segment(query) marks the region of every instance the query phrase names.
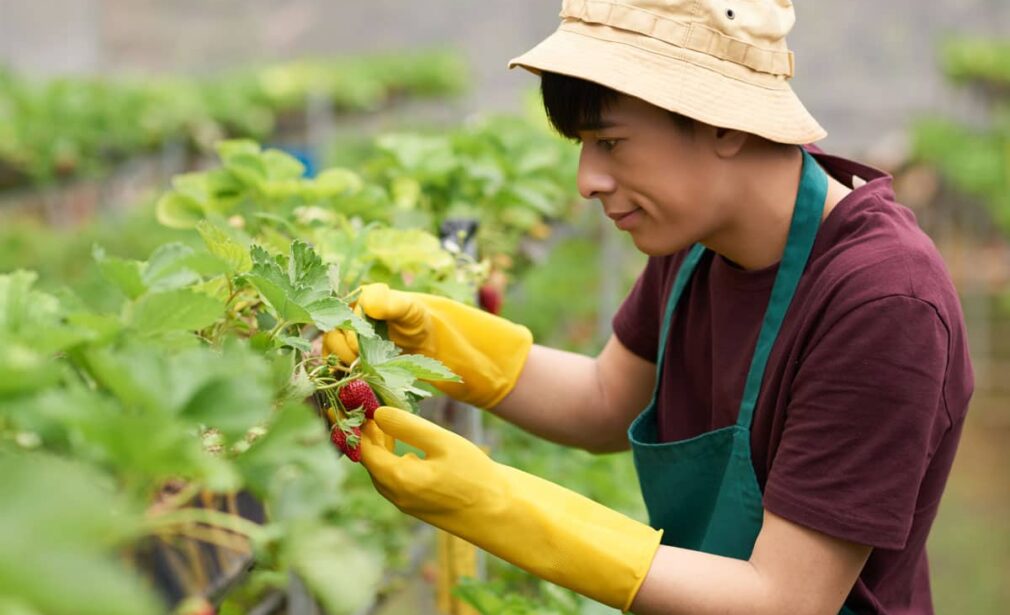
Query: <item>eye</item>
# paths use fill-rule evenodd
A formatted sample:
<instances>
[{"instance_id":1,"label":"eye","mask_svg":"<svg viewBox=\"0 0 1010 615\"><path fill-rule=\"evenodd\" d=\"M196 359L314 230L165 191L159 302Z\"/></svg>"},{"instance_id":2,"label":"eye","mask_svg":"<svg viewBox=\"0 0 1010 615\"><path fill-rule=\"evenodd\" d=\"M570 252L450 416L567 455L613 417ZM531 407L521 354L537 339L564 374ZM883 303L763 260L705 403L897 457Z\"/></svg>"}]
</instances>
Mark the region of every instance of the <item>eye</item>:
<instances>
[{"instance_id":1,"label":"eye","mask_svg":"<svg viewBox=\"0 0 1010 615\"><path fill-rule=\"evenodd\" d=\"M597 139L596 142L599 147L605 151L609 152L613 150L616 146L619 140L615 139Z\"/></svg>"}]
</instances>

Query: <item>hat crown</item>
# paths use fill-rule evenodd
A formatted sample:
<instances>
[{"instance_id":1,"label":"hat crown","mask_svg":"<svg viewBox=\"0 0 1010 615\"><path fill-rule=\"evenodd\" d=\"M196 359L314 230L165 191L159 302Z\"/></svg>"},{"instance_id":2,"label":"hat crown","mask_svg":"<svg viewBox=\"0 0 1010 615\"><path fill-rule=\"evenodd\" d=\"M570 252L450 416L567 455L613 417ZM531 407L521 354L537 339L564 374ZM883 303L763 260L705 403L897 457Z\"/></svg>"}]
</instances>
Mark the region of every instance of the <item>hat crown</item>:
<instances>
[{"instance_id":1,"label":"hat crown","mask_svg":"<svg viewBox=\"0 0 1010 615\"><path fill-rule=\"evenodd\" d=\"M759 72L790 77L793 71L793 58L785 40L795 23L795 12L791 0L563 0L561 15L565 19L606 26L636 33L742 65Z\"/></svg>"}]
</instances>

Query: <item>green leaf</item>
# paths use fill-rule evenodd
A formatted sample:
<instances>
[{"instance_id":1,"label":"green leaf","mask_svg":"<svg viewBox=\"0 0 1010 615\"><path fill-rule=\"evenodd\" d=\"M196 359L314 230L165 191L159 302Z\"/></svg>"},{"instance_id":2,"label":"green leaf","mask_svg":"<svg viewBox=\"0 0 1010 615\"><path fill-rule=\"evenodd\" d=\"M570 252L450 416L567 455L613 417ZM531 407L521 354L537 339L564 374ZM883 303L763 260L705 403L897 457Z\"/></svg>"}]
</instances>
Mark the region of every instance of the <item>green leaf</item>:
<instances>
[{"instance_id":1,"label":"green leaf","mask_svg":"<svg viewBox=\"0 0 1010 615\"><path fill-rule=\"evenodd\" d=\"M438 239L429 233L416 229L405 230L388 228L379 228L368 234L367 245L369 254L394 271L408 271L412 269L428 270L432 269L437 270L455 267L455 262L452 256L442 248Z\"/></svg>"},{"instance_id":2,"label":"green leaf","mask_svg":"<svg viewBox=\"0 0 1010 615\"><path fill-rule=\"evenodd\" d=\"M244 273L252 269L252 262L248 249L241 245L233 239L223 230L208 221L204 220L197 224L196 229L200 234L209 251L227 264L232 273Z\"/></svg>"},{"instance_id":3,"label":"green leaf","mask_svg":"<svg viewBox=\"0 0 1010 615\"><path fill-rule=\"evenodd\" d=\"M280 319L292 324L313 324L321 330L326 331L336 328L352 327L364 336L372 335L371 327L353 313L348 305L334 295L330 274L330 270L307 243L295 240L291 245L290 255L286 257L273 257L259 246L253 246L251 253L254 268L246 277L259 291L267 303Z\"/></svg>"},{"instance_id":4,"label":"green leaf","mask_svg":"<svg viewBox=\"0 0 1010 615\"><path fill-rule=\"evenodd\" d=\"M410 177L403 176L397 178L392 182L391 191L394 202L398 208L407 210L416 209L422 196L422 188L419 182L415 179Z\"/></svg>"},{"instance_id":5,"label":"green leaf","mask_svg":"<svg viewBox=\"0 0 1010 615\"><path fill-rule=\"evenodd\" d=\"M314 302L306 307L316 327L323 331L327 331L338 328L350 328L364 336L369 336L373 335L372 329L367 322L354 313L348 305L336 297L330 297Z\"/></svg>"},{"instance_id":6,"label":"green leaf","mask_svg":"<svg viewBox=\"0 0 1010 615\"><path fill-rule=\"evenodd\" d=\"M328 612L339 613L353 613L369 604L377 590L381 575L381 560L376 552L366 549L363 543L339 529L317 525L303 525L291 530L285 547L287 559Z\"/></svg>"},{"instance_id":7,"label":"green leaf","mask_svg":"<svg viewBox=\"0 0 1010 615\"><path fill-rule=\"evenodd\" d=\"M148 290L157 292L182 288L200 281L200 277L190 266L194 253L193 249L181 243L170 243L159 246L152 254L142 272L143 281Z\"/></svg>"},{"instance_id":8,"label":"green leaf","mask_svg":"<svg viewBox=\"0 0 1010 615\"><path fill-rule=\"evenodd\" d=\"M279 180L298 179L304 177L306 169L304 165L291 155L279 150L274 149L270 149L262 152L261 157L267 171L267 177L271 180Z\"/></svg>"},{"instance_id":9,"label":"green leaf","mask_svg":"<svg viewBox=\"0 0 1010 615\"><path fill-rule=\"evenodd\" d=\"M225 306L224 302L206 295L186 289L144 295L135 305L132 320L134 326L145 333L154 334L170 331L197 331L208 327L224 316Z\"/></svg>"},{"instance_id":10,"label":"green leaf","mask_svg":"<svg viewBox=\"0 0 1010 615\"><path fill-rule=\"evenodd\" d=\"M92 251L93 258L98 265L99 269L104 277L115 285L127 298L134 300L147 291L147 286L143 279L143 262L121 259L107 256L103 248L95 245Z\"/></svg>"},{"instance_id":11,"label":"green leaf","mask_svg":"<svg viewBox=\"0 0 1010 615\"><path fill-rule=\"evenodd\" d=\"M306 353L312 352L312 346L311 342L301 337L283 335L278 337L278 341L284 345Z\"/></svg>"},{"instance_id":12,"label":"green leaf","mask_svg":"<svg viewBox=\"0 0 1010 615\"><path fill-rule=\"evenodd\" d=\"M339 509L341 502L341 488L346 472L346 465L340 462L330 442L324 419L302 403L288 403L275 413L265 435L255 441L247 451L236 458L235 464L241 473L245 484L257 495L273 503L271 518L283 522L298 519L316 519L327 512Z\"/></svg>"},{"instance_id":13,"label":"green leaf","mask_svg":"<svg viewBox=\"0 0 1010 615\"><path fill-rule=\"evenodd\" d=\"M66 323L66 315L60 301L53 296L33 289L37 277L34 272L18 271L10 274L0 275L0 345L7 344L13 346L7 358L11 363L11 367L20 366L19 369L27 367L28 354L37 354L40 358L50 353L69 348L86 339L94 337L93 332L86 328Z\"/></svg>"},{"instance_id":14,"label":"green leaf","mask_svg":"<svg viewBox=\"0 0 1010 615\"><path fill-rule=\"evenodd\" d=\"M5 555L0 561L0 595L29 609L49 615L153 615L163 612L156 598L143 582L114 556L111 549L138 527L143 513L112 491L110 482L102 475L83 465L42 454L5 454L0 451L0 476L4 477L5 504L0 510L0 549Z\"/></svg>"},{"instance_id":15,"label":"green leaf","mask_svg":"<svg viewBox=\"0 0 1010 615\"><path fill-rule=\"evenodd\" d=\"M228 157L226 161L226 166L227 170L247 186L258 188L262 186L267 179L268 173L266 166L260 156L256 154L237 153Z\"/></svg>"},{"instance_id":16,"label":"green leaf","mask_svg":"<svg viewBox=\"0 0 1010 615\"><path fill-rule=\"evenodd\" d=\"M366 365L374 367L378 366L400 355L400 351L394 343L379 337L359 339L359 355L362 362Z\"/></svg>"},{"instance_id":17,"label":"green leaf","mask_svg":"<svg viewBox=\"0 0 1010 615\"><path fill-rule=\"evenodd\" d=\"M311 396L315 391L315 386L309 377L304 367L299 367L290 377L279 396L281 401L294 401L299 402L304 400Z\"/></svg>"},{"instance_id":18,"label":"green leaf","mask_svg":"<svg viewBox=\"0 0 1010 615\"><path fill-rule=\"evenodd\" d=\"M319 198L330 198L346 194L353 194L358 192L362 189L364 184L360 176L350 170L338 168L333 168L321 172L314 180L313 185L317 192Z\"/></svg>"},{"instance_id":19,"label":"green leaf","mask_svg":"<svg viewBox=\"0 0 1010 615\"><path fill-rule=\"evenodd\" d=\"M433 381L443 381L460 382L461 378L438 360L421 355L400 355L386 362L385 367L395 367L406 371L418 379Z\"/></svg>"},{"instance_id":20,"label":"green leaf","mask_svg":"<svg viewBox=\"0 0 1010 615\"><path fill-rule=\"evenodd\" d=\"M41 353L29 346L13 342L0 345L0 398L42 389L56 383L60 377L60 372L54 368L51 357Z\"/></svg>"},{"instance_id":21,"label":"green leaf","mask_svg":"<svg viewBox=\"0 0 1010 615\"><path fill-rule=\"evenodd\" d=\"M255 141L247 139L236 139L222 141L216 144L215 148L219 157L226 163L233 158L240 155L258 155L261 150L260 145Z\"/></svg>"},{"instance_id":22,"label":"green leaf","mask_svg":"<svg viewBox=\"0 0 1010 615\"><path fill-rule=\"evenodd\" d=\"M192 228L200 221L204 219L207 213L201 203L190 196L177 192L168 192L160 197L156 205L156 215L158 222L169 228L186 229Z\"/></svg>"}]
</instances>

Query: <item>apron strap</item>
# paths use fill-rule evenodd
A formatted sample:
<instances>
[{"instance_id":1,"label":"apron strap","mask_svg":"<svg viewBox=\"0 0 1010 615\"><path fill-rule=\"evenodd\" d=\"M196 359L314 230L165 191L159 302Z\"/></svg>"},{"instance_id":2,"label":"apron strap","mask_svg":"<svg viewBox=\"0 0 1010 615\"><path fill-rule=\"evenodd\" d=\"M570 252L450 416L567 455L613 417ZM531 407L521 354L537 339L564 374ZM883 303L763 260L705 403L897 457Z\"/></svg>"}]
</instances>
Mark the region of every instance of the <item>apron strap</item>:
<instances>
[{"instance_id":1,"label":"apron strap","mask_svg":"<svg viewBox=\"0 0 1010 615\"><path fill-rule=\"evenodd\" d=\"M828 187L827 175L805 149L803 153L803 170L796 203L786 246L775 280L747 378L738 418L737 424L749 431L769 356L805 268L814 243L821 220Z\"/></svg>"},{"instance_id":2,"label":"apron strap","mask_svg":"<svg viewBox=\"0 0 1010 615\"><path fill-rule=\"evenodd\" d=\"M695 244L690 250L679 268L678 272L665 309L660 336L656 364L656 377L652 400L656 399L661 378L667 344L672 321L672 316L681 296L706 249L702 244Z\"/></svg>"}]
</instances>

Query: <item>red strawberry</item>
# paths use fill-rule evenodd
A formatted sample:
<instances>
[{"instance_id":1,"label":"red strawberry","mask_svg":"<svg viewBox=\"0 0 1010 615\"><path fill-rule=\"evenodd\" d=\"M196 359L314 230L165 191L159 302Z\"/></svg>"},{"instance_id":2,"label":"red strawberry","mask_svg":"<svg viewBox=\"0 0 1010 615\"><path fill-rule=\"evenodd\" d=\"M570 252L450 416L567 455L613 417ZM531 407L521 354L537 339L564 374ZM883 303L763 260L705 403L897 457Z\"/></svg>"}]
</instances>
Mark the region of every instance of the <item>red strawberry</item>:
<instances>
[{"instance_id":1,"label":"red strawberry","mask_svg":"<svg viewBox=\"0 0 1010 615\"><path fill-rule=\"evenodd\" d=\"M350 382L339 390L338 396L341 402L348 411L360 408L364 410L366 418L371 420L380 404L374 392L371 388L364 380L357 379Z\"/></svg>"},{"instance_id":2,"label":"red strawberry","mask_svg":"<svg viewBox=\"0 0 1010 615\"><path fill-rule=\"evenodd\" d=\"M496 287L490 284L486 284L481 286L478 292L478 298L480 307L490 313L496 315L500 314L503 300L501 293Z\"/></svg>"},{"instance_id":3,"label":"red strawberry","mask_svg":"<svg viewBox=\"0 0 1010 615\"><path fill-rule=\"evenodd\" d=\"M361 431L360 427L354 427L343 429L339 424L332 427L331 432L331 440L336 447L353 462L361 462L361 453L360 446Z\"/></svg>"}]
</instances>

